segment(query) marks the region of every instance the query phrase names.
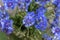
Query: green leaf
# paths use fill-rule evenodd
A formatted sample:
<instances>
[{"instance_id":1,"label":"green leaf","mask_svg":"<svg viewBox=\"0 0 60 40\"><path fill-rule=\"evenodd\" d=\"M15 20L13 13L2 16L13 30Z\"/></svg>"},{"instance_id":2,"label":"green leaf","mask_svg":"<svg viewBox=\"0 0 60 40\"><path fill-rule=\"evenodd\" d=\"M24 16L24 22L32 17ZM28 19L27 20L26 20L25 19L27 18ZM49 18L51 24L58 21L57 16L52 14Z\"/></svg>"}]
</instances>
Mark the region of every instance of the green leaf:
<instances>
[{"instance_id":1,"label":"green leaf","mask_svg":"<svg viewBox=\"0 0 60 40\"><path fill-rule=\"evenodd\" d=\"M5 33L1 32L0 33L0 40L7 40L7 37Z\"/></svg>"}]
</instances>

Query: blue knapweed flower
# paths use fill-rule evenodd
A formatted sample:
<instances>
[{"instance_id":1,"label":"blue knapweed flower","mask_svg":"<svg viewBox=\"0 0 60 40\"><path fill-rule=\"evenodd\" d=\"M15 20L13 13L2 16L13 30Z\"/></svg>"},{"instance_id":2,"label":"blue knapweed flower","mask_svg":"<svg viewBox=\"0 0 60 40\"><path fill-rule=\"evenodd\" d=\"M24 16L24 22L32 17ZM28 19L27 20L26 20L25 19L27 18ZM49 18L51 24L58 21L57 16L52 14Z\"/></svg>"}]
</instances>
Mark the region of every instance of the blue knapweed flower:
<instances>
[{"instance_id":1,"label":"blue knapweed flower","mask_svg":"<svg viewBox=\"0 0 60 40\"><path fill-rule=\"evenodd\" d=\"M2 20L1 23L2 27L1 28L2 32L6 32L6 34L11 34L13 30L13 26L12 28L13 24L13 21L11 20Z\"/></svg>"},{"instance_id":2,"label":"blue knapweed flower","mask_svg":"<svg viewBox=\"0 0 60 40\"><path fill-rule=\"evenodd\" d=\"M60 27L53 27L52 29L52 33L55 35L60 35Z\"/></svg>"},{"instance_id":3,"label":"blue knapweed flower","mask_svg":"<svg viewBox=\"0 0 60 40\"><path fill-rule=\"evenodd\" d=\"M42 31L46 30L47 26L47 20L45 16L38 16L36 19L36 23L35 28L41 30Z\"/></svg>"},{"instance_id":4,"label":"blue knapweed flower","mask_svg":"<svg viewBox=\"0 0 60 40\"><path fill-rule=\"evenodd\" d=\"M28 12L26 16L25 16L23 20L23 24L27 27L29 27L33 25L34 25L35 21L35 17L34 19L35 15L34 12Z\"/></svg>"},{"instance_id":5,"label":"blue knapweed flower","mask_svg":"<svg viewBox=\"0 0 60 40\"><path fill-rule=\"evenodd\" d=\"M10 9L14 9L16 5L15 0L2 0L3 3L6 10Z\"/></svg>"}]
</instances>

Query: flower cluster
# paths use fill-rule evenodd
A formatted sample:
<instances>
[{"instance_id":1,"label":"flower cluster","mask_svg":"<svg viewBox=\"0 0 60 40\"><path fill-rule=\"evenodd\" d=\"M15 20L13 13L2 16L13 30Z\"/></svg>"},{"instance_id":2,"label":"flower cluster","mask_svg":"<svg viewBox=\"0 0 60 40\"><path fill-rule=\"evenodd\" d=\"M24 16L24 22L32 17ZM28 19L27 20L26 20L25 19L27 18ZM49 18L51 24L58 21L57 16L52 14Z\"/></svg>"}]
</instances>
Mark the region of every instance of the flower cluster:
<instances>
[{"instance_id":1,"label":"flower cluster","mask_svg":"<svg viewBox=\"0 0 60 40\"><path fill-rule=\"evenodd\" d=\"M23 19L23 23L26 27L29 27L33 25L36 29L39 29L39 30L44 31L46 30L48 21L45 15L45 14L47 10L47 8L45 8L45 6L46 4L45 4L47 2L48 3L50 0L44 0L43 2L42 0L35 0L35 2L37 2L41 4L40 7L38 9L36 9L36 11L34 12L34 14L32 12L29 12L29 15L28 15L28 12L27 15L24 17L24 19ZM54 15L55 15L55 18L53 19L53 22L51 23L52 28L51 28L51 32L53 33L54 37L51 38L51 37L46 37L47 35L45 35L46 38L45 38L46 40L55 40L55 38L58 40L60 39L60 36L59 36L60 35L60 3L59 3L60 1L57 1L57 0L53 0L52 4L54 4L57 7L54 9ZM31 13L33 14L30 16ZM31 16L34 15L34 17ZM31 21L31 20L34 20L34 21ZM56 36L58 36L56 37ZM27 16L28 15L28 16ZM30 19L30 20L29 20ZM28 20L28 21L27 20Z\"/></svg>"},{"instance_id":2,"label":"flower cluster","mask_svg":"<svg viewBox=\"0 0 60 40\"><path fill-rule=\"evenodd\" d=\"M33 0L2 0L3 4L4 4L5 10L12 9L14 9L17 5L18 7L18 8L22 10L23 9L26 11L28 11L29 6L33 1ZM50 0L34 0L36 2L38 2L39 6L41 3L41 6L44 6L50 2Z\"/></svg>"},{"instance_id":3,"label":"flower cluster","mask_svg":"<svg viewBox=\"0 0 60 40\"><path fill-rule=\"evenodd\" d=\"M3 4L4 4L5 10L12 9L14 9L17 5L19 8L20 9L25 9L25 11L28 11L28 7L32 1L33 0L2 0Z\"/></svg>"},{"instance_id":4,"label":"flower cluster","mask_svg":"<svg viewBox=\"0 0 60 40\"><path fill-rule=\"evenodd\" d=\"M46 13L46 8L44 7L38 7L40 8L36 9L36 13L32 12L28 12L26 16L25 16L23 20L23 25L24 23L26 27L30 27L30 26L34 25L36 29L38 29L42 31L46 30L47 26L47 19L44 14Z\"/></svg>"},{"instance_id":5,"label":"flower cluster","mask_svg":"<svg viewBox=\"0 0 60 40\"><path fill-rule=\"evenodd\" d=\"M11 34L13 31L13 26L12 28L13 24L13 21L9 19L9 15L5 10L4 12L0 12L0 27L1 31L6 33L7 34Z\"/></svg>"},{"instance_id":6,"label":"flower cluster","mask_svg":"<svg viewBox=\"0 0 60 40\"><path fill-rule=\"evenodd\" d=\"M48 8L47 8L44 6L50 2L50 0L33 0L35 1L31 0L2 0L4 6L0 6L0 26L1 31L6 33L7 34L11 34L13 31L13 26L12 28L13 24L13 21L9 19L10 17L8 13L7 12L8 9L14 9L16 6L21 10L25 9L23 10L27 13L26 14L23 20L23 25L25 25L25 27L31 27L32 26L41 31L45 31L48 27L49 26L48 23L47 17L45 16L45 12L46 13ZM51 29L52 34L53 32L54 38L52 38L46 34L43 35L43 39L44 38L47 40L56 40L54 39L60 40L60 35L59 37L60 33L60 0L56 1L58 0L53 0L52 3L52 4L56 6L54 10L54 12L55 18L54 18L52 23L51 24L52 28ZM37 8L35 9L37 10L29 11L28 10L29 8L31 3L33 2L38 3L39 7ZM4 10L3 13L1 10ZM35 8L35 3L34 6ZM32 9L34 9L33 7Z\"/></svg>"},{"instance_id":7,"label":"flower cluster","mask_svg":"<svg viewBox=\"0 0 60 40\"><path fill-rule=\"evenodd\" d=\"M52 24L55 26L52 26L52 32L54 35L54 36L53 40L60 40L60 35L59 37L60 33L60 1L54 0L53 3L56 7L54 10L55 10L55 17Z\"/></svg>"}]
</instances>

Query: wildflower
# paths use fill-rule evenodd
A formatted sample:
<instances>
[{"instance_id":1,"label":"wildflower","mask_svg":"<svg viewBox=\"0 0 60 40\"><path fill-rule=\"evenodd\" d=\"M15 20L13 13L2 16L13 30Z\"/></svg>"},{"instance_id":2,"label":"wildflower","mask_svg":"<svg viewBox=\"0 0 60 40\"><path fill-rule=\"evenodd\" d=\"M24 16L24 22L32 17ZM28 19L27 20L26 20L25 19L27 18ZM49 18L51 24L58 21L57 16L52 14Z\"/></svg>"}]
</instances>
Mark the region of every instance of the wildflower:
<instances>
[{"instance_id":1,"label":"wildflower","mask_svg":"<svg viewBox=\"0 0 60 40\"><path fill-rule=\"evenodd\" d=\"M35 21L35 17L34 19L35 15L34 12L28 12L26 16L25 16L23 20L23 24L27 27L29 27L33 25L34 25Z\"/></svg>"},{"instance_id":2,"label":"wildflower","mask_svg":"<svg viewBox=\"0 0 60 40\"><path fill-rule=\"evenodd\" d=\"M53 4L57 6L60 2L60 0L53 0L52 3Z\"/></svg>"},{"instance_id":3,"label":"wildflower","mask_svg":"<svg viewBox=\"0 0 60 40\"><path fill-rule=\"evenodd\" d=\"M2 32L5 32L7 34L11 34L13 31L13 21L11 20L2 20L1 23L2 27L1 28Z\"/></svg>"},{"instance_id":4,"label":"wildflower","mask_svg":"<svg viewBox=\"0 0 60 40\"><path fill-rule=\"evenodd\" d=\"M40 16L36 18L36 23L35 28L38 29L42 31L46 30L47 26L47 18L46 20L45 16Z\"/></svg>"},{"instance_id":5,"label":"wildflower","mask_svg":"<svg viewBox=\"0 0 60 40\"><path fill-rule=\"evenodd\" d=\"M55 35L60 35L60 27L53 27L52 29L52 33Z\"/></svg>"},{"instance_id":6,"label":"wildflower","mask_svg":"<svg viewBox=\"0 0 60 40\"><path fill-rule=\"evenodd\" d=\"M15 0L2 0L3 3L6 10L10 9L14 9L16 5Z\"/></svg>"}]
</instances>

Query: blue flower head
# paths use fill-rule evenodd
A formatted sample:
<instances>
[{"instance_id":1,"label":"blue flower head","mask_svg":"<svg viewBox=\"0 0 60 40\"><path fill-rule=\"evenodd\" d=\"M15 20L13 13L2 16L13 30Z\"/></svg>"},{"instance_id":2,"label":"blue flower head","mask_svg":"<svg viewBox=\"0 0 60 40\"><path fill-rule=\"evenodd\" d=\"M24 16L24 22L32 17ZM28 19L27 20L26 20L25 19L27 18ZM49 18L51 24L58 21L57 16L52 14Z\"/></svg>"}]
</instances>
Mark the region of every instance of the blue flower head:
<instances>
[{"instance_id":1,"label":"blue flower head","mask_svg":"<svg viewBox=\"0 0 60 40\"><path fill-rule=\"evenodd\" d=\"M60 35L60 27L53 27L52 29L52 33L55 35Z\"/></svg>"},{"instance_id":2,"label":"blue flower head","mask_svg":"<svg viewBox=\"0 0 60 40\"><path fill-rule=\"evenodd\" d=\"M16 5L15 0L2 0L3 3L6 10L10 9L14 9Z\"/></svg>"},{"instance_id":3,"label":"blue flower head","mask_svg":"<svg viewBox=\"0 0 60 40\"><path fill-rule=\"evenodd\" d=\"M6 32L8 34L12 33L13 29L12 25L13 27L13 21L11 20L2 20L1 23L2 27L1 28L2 32Z\"/></svg>"},{"instance_id":4,"label":"blue flower head","mask_svg":"<svg viewBox=\"0 0 60 40\"><path fill-rule=\"evenodd\" d=\"M52 3L53 4L57 6L60 2L60 0L53 0Z\"/></svg>"},{"instance_id":5,"label":"blue flower head","mask_svg":"<svg viewBox=\"0 0 60 40\"><path fill-rule=\"evenodd\" d=\"M29 27L33 25L34 25L35 21L35 17L34 19L35 15L34 12L28 12L26 16L25 16L23 20L23 24L27 27Z\"/></svg>"},{"instance_id":6,"label":"blue flower head","mask_svg":"<svg viewBox=\"0 0 60 40\"><path fill-rule=\"evenodd\" d=\"M35 28L38 29L42 31L46 30L47 26L47 18L46 20L45 16L40 16L36 18L36 23Z\"/></svg>"}]
</instances>

